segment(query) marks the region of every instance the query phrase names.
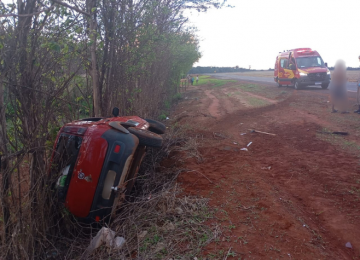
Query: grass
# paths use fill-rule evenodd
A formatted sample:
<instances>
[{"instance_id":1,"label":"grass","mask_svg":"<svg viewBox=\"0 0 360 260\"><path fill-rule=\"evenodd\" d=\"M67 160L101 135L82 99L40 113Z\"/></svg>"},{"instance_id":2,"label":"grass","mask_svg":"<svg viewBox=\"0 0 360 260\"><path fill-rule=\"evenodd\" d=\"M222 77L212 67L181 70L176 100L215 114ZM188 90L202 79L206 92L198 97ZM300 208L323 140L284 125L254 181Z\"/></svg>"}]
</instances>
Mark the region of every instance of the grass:
<instances>
[{"instance_id":1,"label":"grass","mask_svg":"<svg viewBox=\"0 0 360 260\"><path fill-rule=\"evenodd\" d=\"M247 92L260 92L264 91L266 87L264 87L259 85L253 84L247 84L245 85L240 85L239 87L243 90Z\"/></svg>"},{"instance_id":2,"label":"grass","mask_svg":"<svg viewBox=\"0 0 360 260\"><path fill-rule=\"evenodd\" d=\"M275 99L279 98L281 100L285 99L288 95L288 92L283 90L280 91L279 89L275 88L271 88L257 84L241 84L234 87L237 88L241 89L241 91L246 92L254 93L258 95L262 95L263 96L271 99Z\"/></svg>"},{"instance_id":3,"label":"grass","mask_svg":"<svg viewBox=\"0 0 360 260\"><path fill-rule=\"evenodd\" d=\"M199 82L197 84L195 83L194 85L200 85L198 86L205 85L211 85L212 88L215 88L223 86L228 83L232 82L236 82L236 80L226 80L220 79L210 78L210 76L199 76Z\"/></svg>"},{"instance_id":4,"label":"grass","mask_svg":"<svg viewBox=\"0 0 360 260\"><path fill-rule=\"evenodd\" d=\"M250 97L246 98L249 104L254 107L259 107L269 105L270 103L262 99L257 98L253 97Z\"/></svg>"}]
</instances>

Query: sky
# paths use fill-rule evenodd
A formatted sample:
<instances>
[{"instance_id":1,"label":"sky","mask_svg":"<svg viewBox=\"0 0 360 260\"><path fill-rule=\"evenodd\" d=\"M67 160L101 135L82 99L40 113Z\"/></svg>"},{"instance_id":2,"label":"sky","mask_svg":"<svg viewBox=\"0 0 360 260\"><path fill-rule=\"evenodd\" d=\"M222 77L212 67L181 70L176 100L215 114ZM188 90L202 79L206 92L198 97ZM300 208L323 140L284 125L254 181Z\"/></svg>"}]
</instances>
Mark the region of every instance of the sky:
<instances>
[{"instance_id":1,"label":"sky","mask_svg":"<svg viewBox=\"0 0 360 260\"><path fill-rule=\"evenodd\" d=\"M228 66L232 67L236 66L255 69L268 69L274 67L276 57L279 52L290 49L307 47L318 51L328 66L333 66L338 59L343 59L348 67L359 67L360 63L358 58L360 54L360 0L303 0L299 1L287 0L227 0L235 8L225 8L218 10L214 9L200 14L195 11L188 15L190 25L197 27L197 34L200 40L200 51L203 57L193 66L216 66L223 67Z\"/></svg>"}]
</instances>

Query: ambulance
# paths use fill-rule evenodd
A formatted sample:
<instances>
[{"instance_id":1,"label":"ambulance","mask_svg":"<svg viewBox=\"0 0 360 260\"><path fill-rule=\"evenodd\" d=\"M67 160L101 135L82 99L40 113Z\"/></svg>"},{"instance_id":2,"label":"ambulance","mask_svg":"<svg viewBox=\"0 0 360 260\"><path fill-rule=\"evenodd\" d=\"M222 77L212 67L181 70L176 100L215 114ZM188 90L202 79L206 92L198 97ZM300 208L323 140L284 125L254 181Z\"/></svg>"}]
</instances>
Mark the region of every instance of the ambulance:
<instances>
[{"instance_id":1,"label":"ambulance","mask_svg":"<svg viewBox=\"0 0 360 260\"><path fill-rule=\"evenodd\" d=\"M274 80L278 85L279 87L284 86L294 86L295 89L300 89L306 86L314 85L320 86L324 89L327 89L330 83L331 77L330 72L323 60L318 52L309 48L299 48L281 52L280 52L276 59L275 67L274 72Z\"/></svg>"}]
</instances>

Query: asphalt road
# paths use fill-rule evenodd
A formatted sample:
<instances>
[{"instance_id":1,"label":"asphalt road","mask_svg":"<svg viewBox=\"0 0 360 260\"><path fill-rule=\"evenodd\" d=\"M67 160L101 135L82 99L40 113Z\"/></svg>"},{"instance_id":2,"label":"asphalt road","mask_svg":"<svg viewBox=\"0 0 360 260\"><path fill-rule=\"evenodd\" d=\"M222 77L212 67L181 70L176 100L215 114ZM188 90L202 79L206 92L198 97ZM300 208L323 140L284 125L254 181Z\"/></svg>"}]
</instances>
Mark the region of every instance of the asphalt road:
<instances>
[{"instance_id":1,"label":"asphalt road","mask_svg":"<svg viewBox=\"0 0 360 260\"><path fill-rule=\"evenodd\" d=\"M214 73L212 74L206 74L213 77L221 79L231 79L248 81L261 82L272 84L276 87L276 83L275 83L273 78L271 77L260 77L244 76L233 73ZM357 92L357 84L354 82L348 82L347 85L347 90L350 92ZM316 88L320 88L322 87L316 86L308 86L310 87Z\"/></svg>"}]
</instances>

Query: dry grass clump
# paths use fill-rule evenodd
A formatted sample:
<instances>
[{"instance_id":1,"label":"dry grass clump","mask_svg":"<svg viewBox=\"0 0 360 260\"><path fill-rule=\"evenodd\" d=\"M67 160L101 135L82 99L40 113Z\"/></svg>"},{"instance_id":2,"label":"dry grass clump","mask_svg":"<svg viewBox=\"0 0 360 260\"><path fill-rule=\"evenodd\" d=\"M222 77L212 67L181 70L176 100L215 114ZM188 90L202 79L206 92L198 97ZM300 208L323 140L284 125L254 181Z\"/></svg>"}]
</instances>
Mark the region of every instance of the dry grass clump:
<instances>
[{"instance_id":1,"label":"dry grass clump","mask_svg":"<svg viewBox=\"0 0 360 260\"><path fill-rule=\"evenodd\" d=\"M122 251L108 251L104 248L100 249L93 257L96 259L107 259L112 258L119 259L131 259L131 256L137 259L166 259L170 258L177 259L184 257L194 257L199 253L202 247L212 240L214 234L204 222L211 217L211 213L208 211L207 200L193 197L178 197L180 190L175 186L170 189L158 192L150 197L145 197L128 206L113 222L110 226L118 234L126 238L127 242Z\"/></svg>"}]
</instances>

